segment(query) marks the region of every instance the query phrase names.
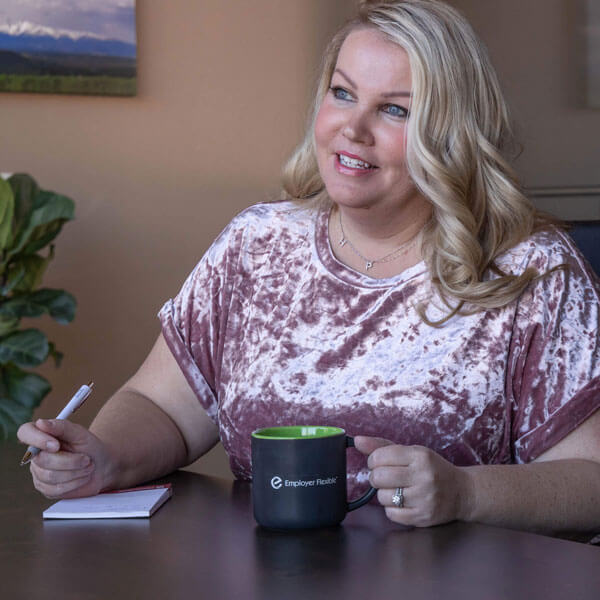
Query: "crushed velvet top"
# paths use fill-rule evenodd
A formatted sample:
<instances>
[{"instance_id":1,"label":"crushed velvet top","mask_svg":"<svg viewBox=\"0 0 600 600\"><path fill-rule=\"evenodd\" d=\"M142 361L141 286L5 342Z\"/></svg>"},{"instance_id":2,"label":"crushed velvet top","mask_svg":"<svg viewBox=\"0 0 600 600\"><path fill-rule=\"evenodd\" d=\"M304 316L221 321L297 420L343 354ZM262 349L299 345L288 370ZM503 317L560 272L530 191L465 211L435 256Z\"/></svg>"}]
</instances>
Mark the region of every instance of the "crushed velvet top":
<instances>
[{"instance_id":1,"label":"crushed velvet top","mask_svg":"<svg viewBox=\"0 0 600 600\"><path fill-rule=\"evenodd\" d=\"M374 279L346 267L334 257L327 236L328 211L312 212L286 202L253 205L233 219L198 263L175 299L167 301L159 313L165 340L203 407L217 425L235 477L251 478L250 434L260 427L300 424L342 426L349 435L379 436L400 444L428 446L456 465L529 462L554 445L600 407L600 283L566 235L554 230L536 234L498 259L499 266L518 274L531 265L541 273L562 262L569 266L532 283L519 300L499 309L453 317L439 329L426 325L415 310L420 302L429 301L428 318L439 319L444 313L423 261L390 279ZM350 498L365 489L368 474L365 457L352 448L348 453L348 483Z\"/></svg>"}]
</instances>

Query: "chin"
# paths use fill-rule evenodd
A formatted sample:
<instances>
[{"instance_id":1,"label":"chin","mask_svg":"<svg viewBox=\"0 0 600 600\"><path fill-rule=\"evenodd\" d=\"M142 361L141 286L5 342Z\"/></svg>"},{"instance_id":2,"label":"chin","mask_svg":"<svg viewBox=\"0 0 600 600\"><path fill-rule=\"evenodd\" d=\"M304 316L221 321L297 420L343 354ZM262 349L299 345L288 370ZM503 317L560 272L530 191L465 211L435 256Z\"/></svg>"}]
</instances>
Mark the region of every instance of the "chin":
<instances>
[{"instance_id":1,"label":"chin","mask_svg":"<svg viewBox=\"0 0 600 600\"><path fill-rule=\"evenodd\" d=\"M369 208L376 204L376 199L360 197L355 194L351 195L345 194L338 194L328 192L329 197L335 204L349 208Z\"/></svg>"},{"instance_id":2,"label":"chin","mask_svg":"<svg viewBox=\"0 0 600 600\"><path fill-rule=\"evenodd\" d=\"M339 182L330 182L324 181L327 192L330 199L337 204L352 207L367 204L373 204L374 200L371 196L367 196L356 189L352 186L344 185L340 185Z\"/></svg>"}]
</instances>

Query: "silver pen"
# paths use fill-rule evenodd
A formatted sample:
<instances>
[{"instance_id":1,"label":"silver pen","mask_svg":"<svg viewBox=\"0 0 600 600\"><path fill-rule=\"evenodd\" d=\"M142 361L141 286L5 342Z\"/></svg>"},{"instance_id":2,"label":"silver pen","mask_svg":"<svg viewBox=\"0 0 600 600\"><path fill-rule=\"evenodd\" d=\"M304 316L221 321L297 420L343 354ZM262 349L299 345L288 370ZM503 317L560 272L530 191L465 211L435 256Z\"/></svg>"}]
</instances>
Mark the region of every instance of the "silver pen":
<instances>
[{"instance_id":1,"label":"silver pen","mask_svg":"<svg viewBox=\"0 0 600 600\"><path fill-rule=\"evenodd\" d=\"M56 419L66 419L82 405L90 394L93 386L93 381L88 384L81 386L64 408L60 412ZM33 446L29 446L19 465L23 466L29 463L32 458L40 452L39 448Z\"/></svg>"}]
</instances>

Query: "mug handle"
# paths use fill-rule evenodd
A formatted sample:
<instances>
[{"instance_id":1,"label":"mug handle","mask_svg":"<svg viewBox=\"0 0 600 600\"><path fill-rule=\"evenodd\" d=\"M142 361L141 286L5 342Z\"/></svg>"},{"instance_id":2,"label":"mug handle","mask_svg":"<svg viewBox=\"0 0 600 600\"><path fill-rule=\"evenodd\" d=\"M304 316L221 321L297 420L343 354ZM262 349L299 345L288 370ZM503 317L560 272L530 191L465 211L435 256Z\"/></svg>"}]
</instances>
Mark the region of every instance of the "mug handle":
<instances>
[{"instance_id":1,"label":"mug handle","mask_svg":"<svg viewBox=\"0 0 600 600\"><path fill-rule=\"evenodd\" d=\"M347 511L349 512L358 508L362 506L368 502L374 497L377 492L377 488L370 487L366 493L358 499L351 502L347 503ZM354 438L350 436L346 436L346 448L354 447Z\"/></svg>"}]
</instances>

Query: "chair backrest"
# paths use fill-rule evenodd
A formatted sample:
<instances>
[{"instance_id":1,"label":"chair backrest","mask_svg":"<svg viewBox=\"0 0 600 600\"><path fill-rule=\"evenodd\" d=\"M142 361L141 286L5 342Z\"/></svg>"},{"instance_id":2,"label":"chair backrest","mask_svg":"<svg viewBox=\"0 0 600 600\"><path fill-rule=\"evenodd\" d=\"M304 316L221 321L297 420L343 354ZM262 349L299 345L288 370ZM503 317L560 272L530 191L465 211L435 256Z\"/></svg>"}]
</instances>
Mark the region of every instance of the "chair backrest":
<instances>
[{"instance_id":1,"label":"chair backrest","mask_svg":"<svg viewBox=\"0 0 600 600\"><path fill-rule=\"evenodd\" d=\"M573 227L568 232L575 242L575 243L591 265L596 274L600 275L600 220L592 221L574 221L569 224Z\"/></svg>"}]
</instances>

